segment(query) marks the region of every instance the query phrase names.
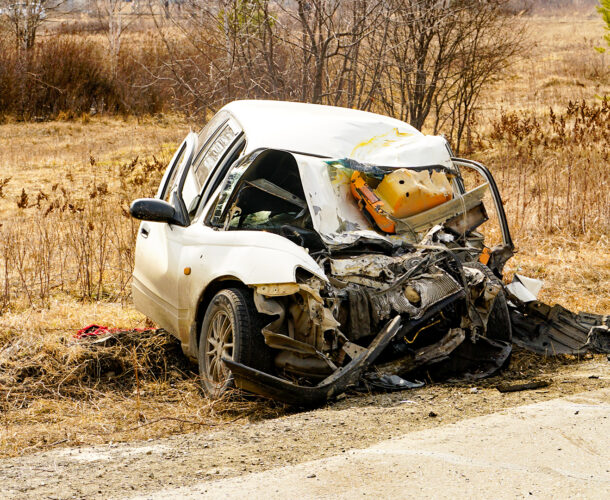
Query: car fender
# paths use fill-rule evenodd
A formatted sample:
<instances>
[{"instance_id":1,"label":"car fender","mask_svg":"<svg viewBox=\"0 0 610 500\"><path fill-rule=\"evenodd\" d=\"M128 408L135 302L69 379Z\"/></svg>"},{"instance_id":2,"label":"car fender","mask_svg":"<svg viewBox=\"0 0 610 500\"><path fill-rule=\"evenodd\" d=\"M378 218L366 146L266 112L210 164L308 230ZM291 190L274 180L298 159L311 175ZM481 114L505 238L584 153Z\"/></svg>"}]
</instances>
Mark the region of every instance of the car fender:
<instances>
[{"instance_id":1,"label":"car fender","mask_svg":"<svg viewBox=\"0 0 610 500\"><path fill-rule=\"evenodd\" d=\"M184 247L180 259L184 274L180 288L180 335L184 340L196 318L198 304L211 283L224 279L237 281L250 286L266 284L295 283L297 269L301 268L326 281L325 273L305 249L279 235L262 231L220 231L195 223L183 236Z\"/></svg>"}]
</instances>

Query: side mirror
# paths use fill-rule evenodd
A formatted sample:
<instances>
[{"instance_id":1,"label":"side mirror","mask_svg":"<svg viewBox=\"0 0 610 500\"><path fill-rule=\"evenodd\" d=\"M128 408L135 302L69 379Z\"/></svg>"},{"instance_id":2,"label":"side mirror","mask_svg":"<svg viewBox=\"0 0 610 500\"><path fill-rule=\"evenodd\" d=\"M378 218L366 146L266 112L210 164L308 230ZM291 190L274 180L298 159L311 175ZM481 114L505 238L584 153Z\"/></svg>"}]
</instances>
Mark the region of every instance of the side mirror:
<instances>
[{"instance_id":1,"label":"side mirror","mask_svg":"<svg viewBox=\"0 0 610 500\"><path fill-rule=\"evenodd\" d=\"M173 206L165 201L153 198L144 198L133 201L130 207L130 212L131 216L137 219L154 222L163 222L175 224L179 224L179 222L176 218L176 212Z\"/></svg>"}]
</instances>

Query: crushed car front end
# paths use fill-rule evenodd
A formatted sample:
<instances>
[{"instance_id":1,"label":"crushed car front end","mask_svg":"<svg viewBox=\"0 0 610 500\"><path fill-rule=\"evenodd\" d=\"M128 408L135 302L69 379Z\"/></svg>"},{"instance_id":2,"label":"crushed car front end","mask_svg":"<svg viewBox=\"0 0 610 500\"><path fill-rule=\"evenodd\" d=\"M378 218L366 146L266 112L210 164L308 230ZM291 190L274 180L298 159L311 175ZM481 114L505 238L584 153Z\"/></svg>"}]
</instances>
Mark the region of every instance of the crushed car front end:
<instances>
[{"instance_id":1,"label":"crushed car front end","mask_svg":"<svg viewBox=\"0 0 610 500\"><path fill-rule=\"evenodd\" d=\"M256 230L278 233L305 249L325 273L325 279L302 268L296 270L294 283L268 283L252 286L256 309L271 320L262 330L266 345L274 352L274 373L263 372L225 358L238 387L298 405L318 404L360 380L372 386L395 388L407 383L404 378L430 368L443 376L453 373L471 377L489 376L505 363L511 352L511 329L503 287L498 277L506 260L512 255L513 247L497 188L490 173L481 165L448 157L442 164L392 167L368 164L351 159L331 159L282 151L263 151L235 181L224 186L224 230ZM395 224L391 232L384 232L353 189L354 179L364 178L369 188L383 181L384 177L411 169L416 172L440 173L452 188L446 200L430 208L403 218L394 218L388 210L380 212ZM489 219L482 199L487 193L493 197L503 242L489 250L477 228ZM480 174L483 183L466 192L460 169L468 168ZM275 166L281 165L285 175L278 176Z\"/></svg>"}]
</instances>

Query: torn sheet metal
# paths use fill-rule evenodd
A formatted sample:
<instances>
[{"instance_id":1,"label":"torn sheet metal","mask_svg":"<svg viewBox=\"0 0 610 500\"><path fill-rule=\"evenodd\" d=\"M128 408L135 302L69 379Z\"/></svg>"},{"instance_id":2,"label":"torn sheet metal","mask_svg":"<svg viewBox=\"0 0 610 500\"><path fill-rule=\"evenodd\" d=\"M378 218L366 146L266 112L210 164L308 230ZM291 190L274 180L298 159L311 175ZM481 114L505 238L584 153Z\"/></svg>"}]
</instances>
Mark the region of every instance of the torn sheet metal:
<instances>
[{"instance_id":1,"label":"torn sheet metal","mask_svg":"<svg viewBox=\"0 0 610 500\"><path fill-rule=\"evenodd\" d=\"M312 217L313 226L320 235L325 244L331 248L343 248L351 246L360 241L371 241L385 244L389 248L419 242L425 233L431 226L452 220L451 226L459 228L463 225L470 229L488 219L483 207L473 213L470 220L465 220L458 224L454 219L459 215L474 209L480 205L484 195L489 189L489 185L485 183L470 191L428 210L400 219L387 214L396 225L397 234L381 233L377 228L359 207L352 193L351 182L353 171L350 167L365 168L350 160L329 160L325 161L307 156L295 154L304 190ZM404 169L388 168L389 172L396 172ZM377 169L371 173L378 176L381 170Z\"/></svg>"},{"instance_id":2,"label":"torn sheet metal","mask_svg":"<svg viewBox=\"0 0 610 500\"><path fill-rule=\"evenodd\" d=\"M535 301L537 298L543 284L541 280L530 278L519 274L515 274L511 283L506 286L507 290L516 298L521 302L525 303Z\"/></svg>"},{"instance_id":3,"label":"torn sheet metal","mask_svg":"<svg viewBox=\"0 0 610 500\"><path fill-rule=\"evenodd\" d=\"M443 373L450 374L459 379L468 380L476 380L497 374L507 363L510 357L512 350L512 343L488 338L481 336L474 336L459 345L447 360L439 364L435 372L443 377Z\"/></svg>"},{"instance_id":4,"label":"torn sheet metal","mask_svg":"<svg viewBox=\"0 0 610 500\"><path fill-rule=\"evenodd\" d=\"M559 305L550 306L538 301L532 301L518 306L512 305L510 311L514 343L525 348L544 355L573 354L580 354L588 351L610 353L610 316L605 316L586 313L580 313L576 314Z\"/></svg>"},{"instance_id":5,"label":"torn sheet metal","mask_svg":"<svg viewBox=\"0 0 610 500\"><path fill-rule=\"evenodd\" d=\"M400 265L412 256L409 255L397 257L376 254L374 255L366 255L349 258L335 259L330 260L331 271L334 276L341 277L352 275L362 275L374 278L380 278L386 280L393 280L395 276L391 269L393 266Z\"/></svg>"},{"instance_id":6,"label":"torn sheet metal","mask_svg":"<svg viewBox=\"0 0 610 500\"><path fill-rule=\"evenodd\" d=\"M377 372L383 374L388 374L405 375L414 370L429 363L437 363L449 359L449 355L465 340L466 336L464 330L460 328L456 328L450 330L440 341L417 350L412 355L403 357L393 361L378 365L376 367Z\"/></svg>"}]
</instances>

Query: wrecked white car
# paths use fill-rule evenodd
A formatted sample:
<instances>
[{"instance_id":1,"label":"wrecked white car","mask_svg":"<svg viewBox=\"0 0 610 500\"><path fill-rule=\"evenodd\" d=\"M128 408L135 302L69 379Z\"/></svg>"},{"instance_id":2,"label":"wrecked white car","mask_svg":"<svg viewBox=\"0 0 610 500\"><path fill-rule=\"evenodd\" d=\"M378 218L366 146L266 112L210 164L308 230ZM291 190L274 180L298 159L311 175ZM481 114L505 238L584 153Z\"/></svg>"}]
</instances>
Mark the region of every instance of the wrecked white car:
<instances>
[{"instance_id":1,"label":"wrecked white car","mask_svg":"<svg viewBox=\"0 0 610 500\"><path fill-rule=\"evenodd\" d=\"M419 371L483 378L497 371L508 361L515 333L521 343L542 351L566 352L595 346L605 349L608 317L553 313L549 307L536 301L530 283L523 279L506 288L501 281L503 267L514 249L499 192L490 172L477 162L455 158L443 137L427 136L401 121L361 111L307 104L264 101L237 101L226 106L197 134L190 132L172 159L155 198L134 200L130 214L143 221L138 232L132 292L136 308L180 339L185 354L198 360L203 389L214 396L233 386L300 406L317 405L357 383L390 389L409 387ZM498 228L499 241L491 249L479 228L492 217Z\"/></svg>"}]
</instances>

